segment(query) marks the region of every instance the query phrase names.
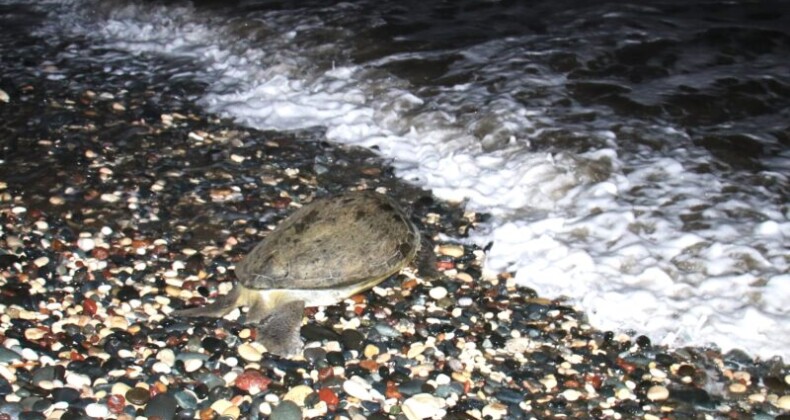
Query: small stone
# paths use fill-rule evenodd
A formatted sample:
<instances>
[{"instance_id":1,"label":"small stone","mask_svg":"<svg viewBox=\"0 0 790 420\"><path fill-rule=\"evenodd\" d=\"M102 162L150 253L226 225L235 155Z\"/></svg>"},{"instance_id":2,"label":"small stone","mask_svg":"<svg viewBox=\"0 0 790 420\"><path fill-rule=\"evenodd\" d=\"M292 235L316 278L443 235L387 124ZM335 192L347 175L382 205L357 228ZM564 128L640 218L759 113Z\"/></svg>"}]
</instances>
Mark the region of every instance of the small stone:
<instances>
[{"instance_id":1,"label":"small stone","mask_svg":"<svg viewBox=\"0 0 790 420\"><path fill-rule=\"evenodd\" d=\"M369 344L365 346L363 353L365 357L371 359L378 355L380 352L380 350L378 346L371 344Z\"/></svg>"},{"instance_id":2,"label":"small stone","mask_svg":"<svg viewBox=\"0 0 790 420\"><path fill-rule=\"evenodd\" d=\"M108 407L103 404L95 403L91 403L86 406L85 409L86 414L90 417L97 418L104 418L109 416L110 412L108 409Z\"/></svg>"},{"instance_id":3,"label":"small stone","mask_svg":"<svg viewBox=\"0 0 790 420\"><path fill-rule=\"evenodd\" d=\"M160 361L169 367L174 366L176 358L175 354L172 349L165 348L157 352L156 359Z\"/></svg>"},{"instance_id":4,"label":"small stone","mask_svg":"<svg viewBox=\"0 0 790 420\"><path fill-rule=\"evenodd\" d=\"M144 415L149 418L156 416L163 419L172 419L175 415L177 407L177 403L174 397L166 393L158 394L151 399L144 409Z\"/></svg>"},{"instance_id":5,"label":"small stone","mask_svg":"<svg viewBox=\"0 0 790 420\"><path fill-rule=\"evenodd\" d=\"M269 384L271 383L271 379L264 376L257 370L247 370L238 376L235 380L235 386L238 388L251 394L256 394L267 389Z\"/></svg>"},{"instance_id":6,"label":"small stone","mask_svg":"<svg viewBox=\"0 0 790 420\"><path fill-rule=\"evenodd\" d=\"M5 91L1 89L0 90L0 102L6 103L10 102L10 98L9 94Z\"/></svg>"},{"instance_id":7,"label":"small stone","mask_svg":"<svg viewBox=\"0 0 790 420\"><path fill-rule=\"evenodd\" d=\"M294 403L290 401L283 401L273 409L271 413L270 420L302 420L302 412L300 408Z\"/></svg>"},{"instance_id":8,"label":"small stone","mask_svg":"<svg viewBox=\"0 0 790 420\"><path fill-rule=\"evenodd\" d=\"M507 406L501 403L493 402L483 407L482 414L484 418L499 419L505 418L507 414Z\"/></svg>"},{"instance_id":9,"label":"small stone","mask_svg":"<svg viewBox=\"0 0 790 420\"><path fill-rule=\"evenodd\" d=\"M199 359L189 359L184 361L184 368L186 372L191 373L196 371L202 367L203 363L203 361Z\"/></svg>"},{"instance_id":10,"label":"small stone","mask_svg":"<svg viewBox=\"0 0 790 420\"><path fill-rule=\"evenodd\" d=\"M358 350L362 349L362 345L365 338L364 335L354 329L346 329L341 332L341 341L343 345L346 349L353 350Z\"/></svg>"},{"instance_id":11,"label":"small stone","mask_svg":"<svg viewBox=\"0 0 790 420\"><path fill-rule=\"evenodd\" d=\"M297 404L298 406L303 407L305 406L305 400L307 396L313 393L313 389L311 387L304 385L299 385L290 389L285 395L282 399L285 401L291 401Z\"/></svg>"},{"instance_id":12,"label":"small stone","mask_svg":"<svg viewBox=\"0 0 790 420\"><path fill-rule=\"evenodd\" d=\"M149 401L150 397L149 391L143 388L137 387L131 389L127 392L125 396L126 400L135 405L145 405Z\"/></svg>"},{"instance_id":13,"label":"small stone","mask_svg":"<svg viewBox=\"0 0 790 420\"><path fill-rule=\"evenodd\" d=\"M44 256L34 259L33 263L35 266L40 268L46 266L49 262L50 261L48 257Z\"/></svg>"},{"instance_id":14,"label":"small stone","mask_svg":"<svg viewBox=\"0 0 790 420\"><path fill-rule=\"evenodd\" d=\"M747 386L741 383L737 382L735 383L730 384L728 388L730 392L737 394L739 394L743 393L747 391Z\"/></svg>"},{"instance_id":15,"label":"small stone","mask_svg":"<svg viewBox=\"0 0 790 420\"><path fill-rule=\"evenodd\" d=\"M654 385L648 389L647 394L647 398L652 401L659 401L667 399L669 396L669 391L666 387L659 385Z\"/></svg>"},{"instance_id":16,"label":"small stone","mask_svg":"<svg viewBox=\"0 0 790 420\"><path fill-rule=\"evenodd\" d=\"M210 406L212 410L218 414L222 414L223 413L234 404L232 402L226 399L220 399L218 400L213 402Z\"/></svg>"},{"instance_id":17,"label":"small stone","mask_svg":"<svg viewBox=\"0 0 790 420\"><path fill-rule=\"evenodd\" d=\"M617 399L621 400L634 399L634 395L628 388L622 387L617 390L615 394Z\"/></svg>"},{"instance_id":18,"label":"small stone","mask_svg":"<svg viewBox=\"0 0 790 420\"><path fill-rule=\"evenodd\" d=\"M431 289L430 288L429 295L433 300L438 300L442 299L448 295L448 292L446 288L439 286L438 286Z\"/></svg>"},{"instance_id":19,"label":"small stone","mask_svg":"<svg viewBox=\"0 0 790 420\"><path fill-rule=\"evenodd\" d=\"M320 400L326 403L328 408L333 411L336 409L339 403L339 399L336 393L332 389L324 387L320 389L318 393Z\"/></svg>"},{"instance_id":20,"label":"small stone","mask_svg":"<svg viewBox=\"0 0 790 420\"><path fill-rule=\"evenodd\" d=\"M238 353L244 360L252 362L257 362L261 360L263 356L261 351L257 349L250 343L244 343L238 347Z\"/></svg>"},{"instance_id":21,"label":"small stone","mask_svg":"<svg viewBox=\"0 0 790 420\"><path fill-rule=\"evenodd\" d=\"M403 412L409 420L420 420L433 417L443 417L445 413L444 409L446 402L442 399L427 393L419 393L405 400L402 405Z\"/></svg>"},{"instance_id":22,"label":"small stone","mask_svg":"<svg viewBox=\"0 0 790 420\"><path fill-rule=\"evenodd\" d=\"M224 410L221 414L223 418L228 418L228 417L235 420L236 419L241 415L241 411L239 407L236 405L231 405L231 406Z\"/></svg>"},{"instance_id":23,"label":"small stone","mask_svg":"<svg viewBox=\"0 0 790 420\"><path fill-rule=\"evenodd\" d=\"M776 401L775 406L783 410L790 410L790 395L785 395L781 397Z\"/></svg>"},{"instance_id":24,"label":"small stone","mask_svg":"<svg viewBox=\"0 0 790 420\"><path fill-rule=\"evenodd\" d=\"M78 247L82 250L86 252L88 252L92 250L95 246L95 241L91 238L80 238L77 242Z\"/></svg>"},{"instance_id":25,"label":"small stone","mask_svg":"<svg viewBox=\"0 0 790 420\"><path fill-rule=\"evenodd\" d=\"M343 383L343 390L348 394L353 397L357 398L363 401L368 401L372 400L372 396L369 390L370 386L364 379L358 377L354 377L353 379L347 380Z\"/></svg>"},{"instance_id":26,"label":"small stone","mask_svg":"<svg viewBox=\"0 0 790 420\"><path fill-rule=\"evenodd\" d=\"M107 406L110 412L114 414L118 414L122 412L125 406L125 398L122 396L117 394L113 394L108 397L107 402Z\"/></svg>"},{"instance_id":27,"label":"small stone","mask_svg":"<svg viewBox=\"0 0 790 420\"><path fill-rule=\"evenodd\" d=\"M580 392L574 389L566 389L566 390L562 392L562 396L568 401L577 401L582 395Z\"/></svg>"},{"instance_id":28,"label":"small stone","mask_svg":"<svg viewBox=\"0 0 790 420\"><path fill-rule=\"evenodd\" d=\"M451 244L445 244L437 247L438 254L448 256L455 258L459 258L464 256L465 252L463 246L459 245Z\"/></svg>"}]
</instances>

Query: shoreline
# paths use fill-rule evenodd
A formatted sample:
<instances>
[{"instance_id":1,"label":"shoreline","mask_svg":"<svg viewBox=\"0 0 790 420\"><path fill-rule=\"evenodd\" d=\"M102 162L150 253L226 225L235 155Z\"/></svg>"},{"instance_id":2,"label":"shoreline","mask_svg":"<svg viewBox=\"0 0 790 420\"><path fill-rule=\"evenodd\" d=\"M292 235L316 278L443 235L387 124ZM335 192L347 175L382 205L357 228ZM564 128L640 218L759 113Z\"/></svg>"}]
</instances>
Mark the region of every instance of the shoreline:
<instances>
[{"instance_id":1,"label":"shoreline","mask_svg":"<svg viewBox=\"0 0 790 420\"><path fill-rule=\"evenodd\" d=\"M3 144L0 172L0 276L0 304L4 308L0 334L0 412L19 419L104 417L219 418L294 418L295 409L303 415L414 419L418 412L434 418L549 418L562 415L583 418L735 418L754 416L790 417L790 371L782 360L755 361L738 350L725 354L701 348L665 349L651 344L648 338L594 330L579 311L515 286L507 274L483 279L483 251L454 243L437 243L438 264L448 277L429 284L407 272L341 304L308 312L302 333L307 345L303 361L278 359L261 352L250 328L237 320L173 320L166 315L173 308L214 298L232 279L231 266L301 201L353 187L381 188L412 209L424 232L458 238L480 220L394 177L390 167L370 151L324 143L320 129L281 134L247 129L203 113L190 101L198 87L126 74L103 80L101 74L74 75L88 69L44 54L27 68L40 70L31 76L23 67L4 73L1 86L11 100L0 104Z\"/></svg>"}]
</instances>

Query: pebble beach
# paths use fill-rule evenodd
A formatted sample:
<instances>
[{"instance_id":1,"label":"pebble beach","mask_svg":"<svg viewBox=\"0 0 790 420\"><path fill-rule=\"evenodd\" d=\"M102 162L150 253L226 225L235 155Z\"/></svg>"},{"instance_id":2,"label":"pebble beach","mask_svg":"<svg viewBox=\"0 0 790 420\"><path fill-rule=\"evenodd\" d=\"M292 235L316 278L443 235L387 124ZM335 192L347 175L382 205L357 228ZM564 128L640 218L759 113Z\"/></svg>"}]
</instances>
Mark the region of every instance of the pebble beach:
<instances>
[{"instance_id":1,"label":"pebble beach","mask_svg":"<svg viewBox=\"0 0 790 420\"><path fill-rule=\"evenodd\" d=\"M270 133L243 127L201 110L193 101L203 86L179 79L176 71L142 72L147 69L174 65L112 51L91 50L75 40L56 45L26 34L23 21L4 20L0 82L0 338L0 419L353 419L632 419L790 419L790 370L781 358L761 360L735 349L724 354L714 348L667 348L655 345L639 331L616 332L596 330L570 303L517 285L511 273L488 274L485 269L486 244L464 245L462 240L487 218L395 178L391 165L368 149L329 144L320 129ZM333 306L306 310L302 331L304 354L289 360L272 356L256 341L255 327L245 323L242 310L221 319L180 319L168 316L173 310L206 303L231 289L234 265L286 216L313 199L352 189L372 189L387 194L412 211L412 218L425 234L438 240L434 250L442 277L429 283L408 269L366 292ZM123 60L126 69L139 65L140 73L97 65L97 57Z\"/></svg>"}]
</instances>

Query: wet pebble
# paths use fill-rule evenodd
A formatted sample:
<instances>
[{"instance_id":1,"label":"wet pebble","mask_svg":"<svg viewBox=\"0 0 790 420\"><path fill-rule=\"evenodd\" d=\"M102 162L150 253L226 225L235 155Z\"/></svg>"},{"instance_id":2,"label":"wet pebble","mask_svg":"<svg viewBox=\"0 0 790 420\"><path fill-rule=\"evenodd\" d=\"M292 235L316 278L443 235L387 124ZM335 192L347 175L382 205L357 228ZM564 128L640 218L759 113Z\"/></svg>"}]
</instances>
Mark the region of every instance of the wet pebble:
<instances>
[{"instance_id":1,"label":"wet pebble","mask_svg":"<svg viewBox=\"0 0 790 420\"><path fill-rule=\"evenodd\" d=\"M364 335L357 331L352 329L346 329L342 331L340 340L345 348L351 350L361 350L365 339Z\"/></svg>"},{"instance_id":2,"label":"wet pebble","mask_svg":"<svg viewBox=\"0 0 790 420\"><path fill-rule=\"evenodd\" d=\"M386 324L377 323L374 327L375 331L382 336L390 338L395 338L400 336L401 334L399 331L390 326Z\"/></svg>"},{"instance_id":3,"label":"wet pebble","mask_svg":"<svg viewBox=\"0 0 790 420\"><path fill-rule=\"evenodd\" d=\"M304 355L305 359L311 363L315 364L317 363L326 361L327 352L323 348L317 347L309 348L304 350Z\"/></svg>"},{"instance_id":4,"label":"wet pebble","mask_svg":"<svg viewBox=\"0 0 790 420\"><path fill-rule=\"evenodd\" d=\"M652 401L659 401L667 399L669 396L669 391L666 387L659 385L654 385L648 389L647 394L647 398Z\"/></svg>"},{"instance_id":5,"label":"wet pebble","mask_svg":"<svg viewBox=\"0 0 790 420\"><path fill-rule=\"evenodd\" d=\"M212 353L219 353L225 350L227 346L224 341L214 337L208 336L201 341L201 345L207 352Z\"/></svg>"},{"instance_id":6,"label":"wet pebble","mask_svg":"<svg viewBox=\"0 0 790 420\"><path fill-rule=\"evenodd\" d=\"M237 351L238 351L240 357L247 361L253 362L257 362L261 360L263 356L262 352L256 348L250 343L244 343L238 347Z\"/></svg>"},{"instance_id":7,"label":"wet pebble","mask_svg":"<svg viewBox=\"0 0 790 420\"><path fill-rule=\"evenodd\" d=\"M178 406L184 409L195 409L197 406L197 398L193 392L186 390L176 391L173 395L175 399Z\"/></svg>"},{"instance_id":8,"label":"wet pebble","mask_svg":"<svg viewBox=\"0 0 790 420\"><path fill-rule=\"evenodd\" d=\"M129 390L125 395L126 400L133 404L143 406L149 401L150 397L149 391L143 388L136 387Z\"/></svg>"},{"instance_id":9,"label":"wet pebble","mask_svg":"<svg viewBox=\"0 0 790 420\"><path fill-rule=\"evenodd\" d=\"M305 400L307 396L313 393L313 388L305 385L297 385L289 390L282 398L285 401L291 401L295 403L300 406L305 406Z\"/></svg>"},{"instance_id":10,"label":"wet pebble","mask_svg":"<svg viewBox=\"0 0 790 420\"><path fill-rule=\"evenodd\" d=\"M403 412L409 420L419 420L434 417L440 417L444 415L445 401L430 394L426 393L422 393L413 396L405 400L402 405Z\"/></svg>"},{"instance_id":11,"label":"wet pebble","mask_svg":"<svg viewBox=\"0 0 790 420\"><path fill-rule=\"evenodd\" d=\"M52 391L51 395L54 402L58 402L61 401L69 403L76 401L80 396L80 392L74 388L66 387L57 388Z\"/></svg>"},{"instance_id":12,"label":"wet pebble","mask_svg":"<svg viewBox=\"0 0 790 420\"><path fill-rule=\"evenodd\" d=\"M302 420L302 411L294 402L290 401L283 401L273 409L271 413L270 420Z\"/></svg>"},{"instance_id":13,"label":"wet pebble","mask_svg":"<svg viewBox=\"0 0 790 420\"><path fill-rule=\"evenodd\" d=\"M177 402L175 398L168 394L165 393L159 394L150 399L144 410L144 415L149 418L156 416L164 420L169 420L174 418L177 408Z\"/></svg>"}]
</instances>

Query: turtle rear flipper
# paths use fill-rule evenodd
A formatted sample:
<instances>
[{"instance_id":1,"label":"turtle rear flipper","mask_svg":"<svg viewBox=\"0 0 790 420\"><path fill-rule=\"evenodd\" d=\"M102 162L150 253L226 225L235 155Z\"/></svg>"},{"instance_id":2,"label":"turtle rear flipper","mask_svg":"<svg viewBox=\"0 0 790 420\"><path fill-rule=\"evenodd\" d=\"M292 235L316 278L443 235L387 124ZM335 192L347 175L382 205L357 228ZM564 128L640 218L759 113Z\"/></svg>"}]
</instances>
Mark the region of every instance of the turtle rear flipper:
<instances>
[{"instance_id":1,"label":"turtle rear flipper","mask_svg":"<svg viewBox=\"0 0 790 420\"><path fill-rule=\"evenodd\" d=\"M173 311L172 315L182 317L209 317L220 318L227 314L236 308L243 305L248 298L245 288L237 284L226 294L217 297L213 303L200 307L177 310Z\"/></svg>"},{"instance_id":2,"label":"turtle rear flipper","mask_svg":"<svg viewBox=\"0 0 790 420\"><path fill-rule=\"evenodd\" d=\"M275 309L267 314L260 322L258 335L259 339L270 353L285 357L298 354L302 348L302 342L300 338L300 328L304 313L305 302L301 300L294 300L277 305Z\"/></svg>"},{"instance_id":3,"label":"turtle rear flipper","mask_svg":"<svg viewBox=\"0 0 790 420\"><path fill-rule=\"evenodd\" d=\"M420 248L416 256L415 264L420 275L420 276L426 280L434 280L440 278L442 274L436 269L436 256L434 252L434 242L424 235L421 236Z\"/></svg>"}]
</instances>

